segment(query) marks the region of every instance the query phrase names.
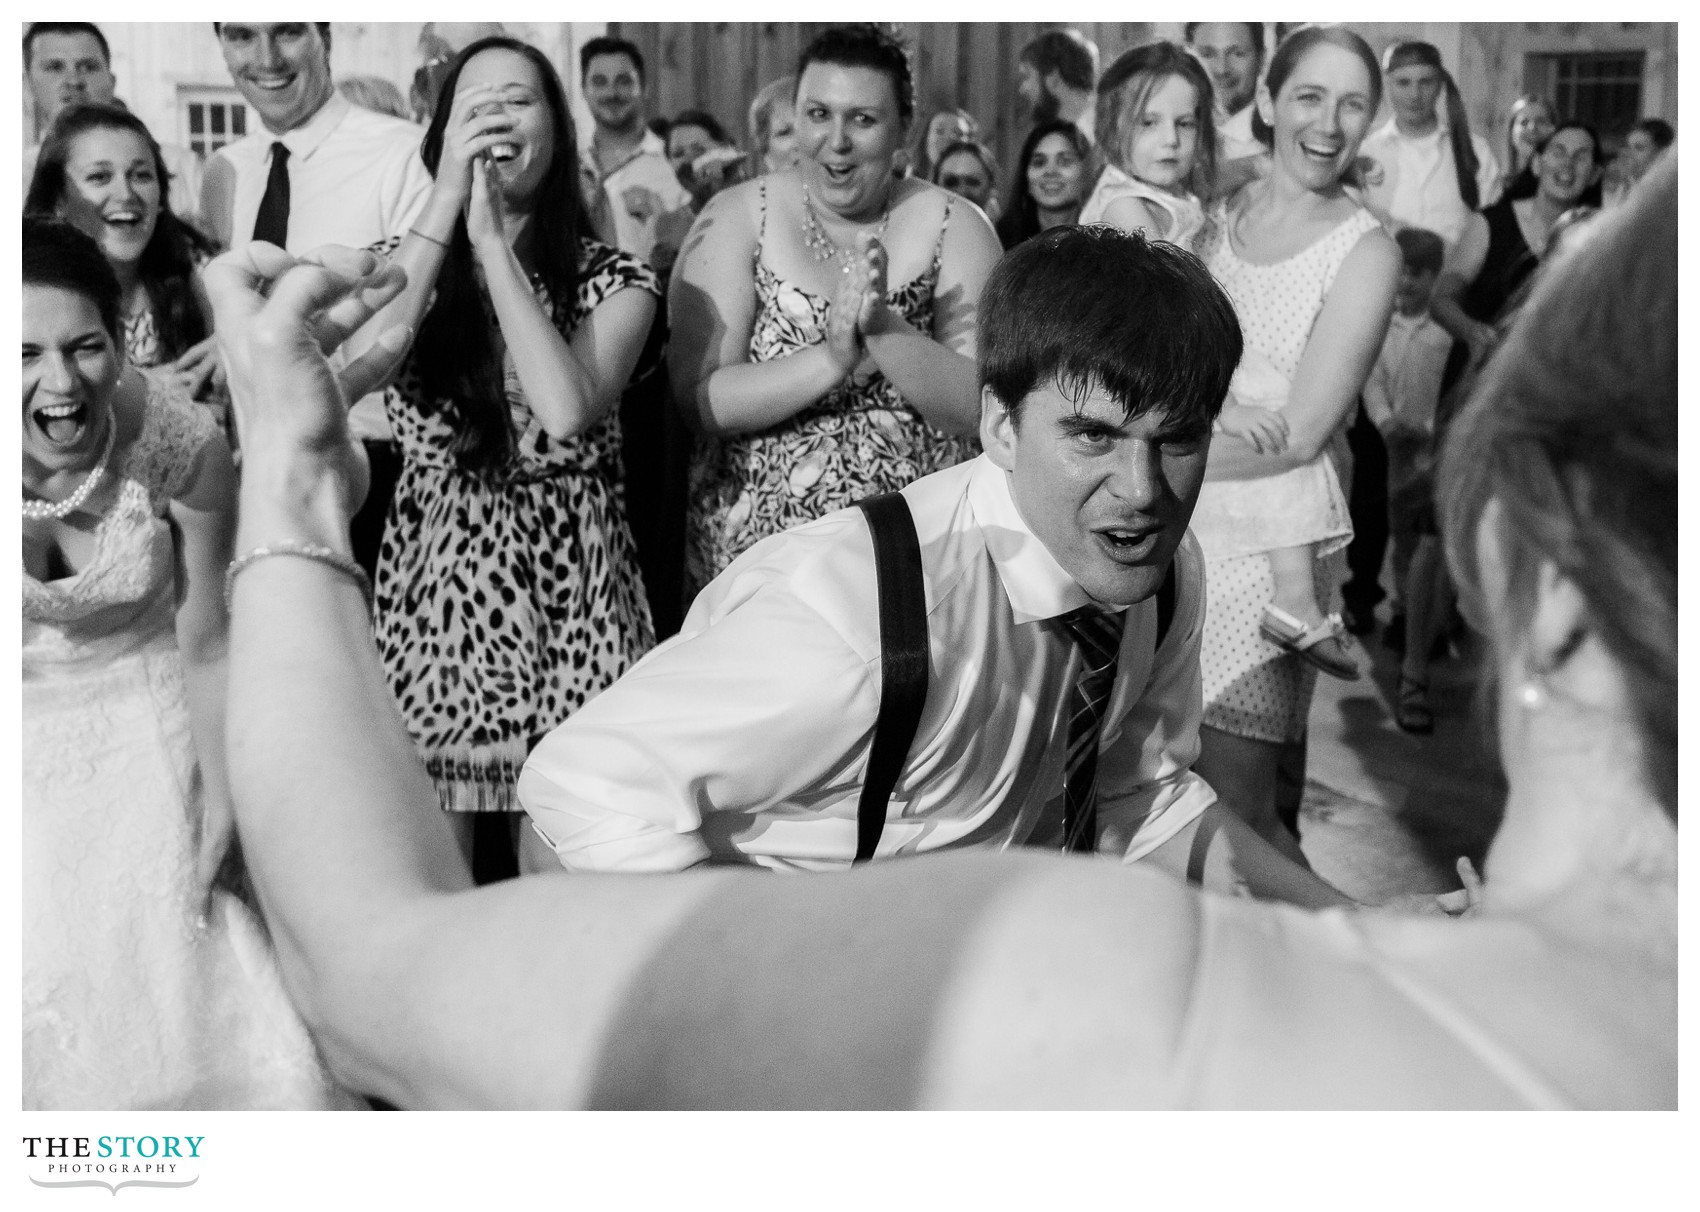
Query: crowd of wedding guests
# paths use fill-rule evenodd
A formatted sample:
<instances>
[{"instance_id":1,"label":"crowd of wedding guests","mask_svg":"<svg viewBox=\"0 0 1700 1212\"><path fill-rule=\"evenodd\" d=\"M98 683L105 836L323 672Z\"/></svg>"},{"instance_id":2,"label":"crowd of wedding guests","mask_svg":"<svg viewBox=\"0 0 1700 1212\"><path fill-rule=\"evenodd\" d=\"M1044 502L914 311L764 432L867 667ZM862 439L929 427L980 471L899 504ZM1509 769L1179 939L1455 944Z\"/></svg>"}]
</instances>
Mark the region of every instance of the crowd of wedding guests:
<instances>
[{"instance_id":1,"label":"crowd of wedding guests","mask_svg":"<svg viewBox=\"0 0 1700 1212\"><path fill-rule=\"evenodd\" d=\"M1051 29L1019 51L1029 131L1003 167L964 108L919 112L912 56L890 26L830 27L733 122L697 107L651 121L644 55L615 36L580 46L573 80L498 24L426 25L414 79L337 78L329 23L219 23L209 29L252 116L249 134L206 159L159 141L125 106L97 25L33 23L23 49L42 139L24 153L25 1106L710 1105L1079 1104L1092 1080L1083 1056L1037 1074L1017 1064L920 1093L912 1073L857 1080L851 1046L798 1088L671 1058L660 1033L688 1031L691 982L750 977L710 1051L754 1046L759 996L840 999L884 976L804 927L890 899L922 935L947 913L924 873L850 882L598 882L706 865L815 870L954 849L1082 849L1163 873L1125 893L1076 867L957 861L965 897L1060 887L1107 907L1132 895L1163 952L1213 922L1249 954L1259 926L1209 893L1359 909L1308 869L1296 795L1316 679L1372 676L1367 637L1397 653L1391 722L1419 738L1435 732L1432 665L1485 650L1515 837L1455 894L1406 898L1445 957L1427 969L1378 925L1354 944L1438 988L1435 1040L1392 1026L1415 1005L1390 978L1365 1046L1398 1062L1360 1085L1264 1058L1218 1088L1219 1105L1674 1105L1675 553L1674 130L1648 117L1612 153L1592 125L1520 96L1503 132L1473 132L1461 90L1433 45L1399 41L1379 56L1347 26L1201 23L1105 62L1077 30ZM1504 961L1494 996L1616 1067L1486 1055L1527 1026L1466 987L1506 944L1461 933L1494 917L1619 966L1602 977L1646 991L1627 1025L1542 968ZM654 953L655 1036L617 1040L597 1061L472 1043L493 990L583 1012L563 1038L601 1040L636 955ZM889 552L850 508L874 498L908 502L931 677L873 795L898 680ZM1315 966L1331 943L1294 927L1287 947L1312 986L1245 975L1214 1030L1258 1011L1294 1024L1349 977ZM629 956L541 957L514 925L520 912L615 924ZM714 975L712 932L669 933L690 904L718 923L789 922ZM990 972L958 1008L964 1039L988 1030L1017 971ZM382 1039L350 1022L391 1001L444 1008ZM1133 1065L1120 1102L1162 1104L1177 1075ZM1079 968L1090 1018L1123 1019L1098 959ZM1561 891L1626 913L1542 916ZM922 1011L876 998L866 1013L896 1029ZM917 951L944 967L963 936L937 934ZM1608 856L1575 884L1567 854ZM567 869L527 908L531 877Z\"/></svg>"}]
</instances>

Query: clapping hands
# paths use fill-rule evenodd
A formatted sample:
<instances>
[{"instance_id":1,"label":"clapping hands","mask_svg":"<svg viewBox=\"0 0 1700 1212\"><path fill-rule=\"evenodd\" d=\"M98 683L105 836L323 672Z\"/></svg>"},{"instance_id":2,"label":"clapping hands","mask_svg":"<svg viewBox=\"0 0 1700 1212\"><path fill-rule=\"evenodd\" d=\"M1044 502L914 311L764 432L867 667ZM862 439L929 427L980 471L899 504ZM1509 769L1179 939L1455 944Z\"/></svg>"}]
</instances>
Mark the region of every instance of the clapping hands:
<instances>
[{"instance_id":1,"label":"clapping hands","mask_svg":"<svg viewBox=\"0 0 1700 1212\"><path fill-rule=\"evenodd\" d=\"M884 332L891 316L886 298L887 286L888 253L877 236L864 232L857 235L855 256L847 268L833 301L827 328L827 347L847 375L856 369L864 355L866 338Z\"/></svg>"}]
</instances>

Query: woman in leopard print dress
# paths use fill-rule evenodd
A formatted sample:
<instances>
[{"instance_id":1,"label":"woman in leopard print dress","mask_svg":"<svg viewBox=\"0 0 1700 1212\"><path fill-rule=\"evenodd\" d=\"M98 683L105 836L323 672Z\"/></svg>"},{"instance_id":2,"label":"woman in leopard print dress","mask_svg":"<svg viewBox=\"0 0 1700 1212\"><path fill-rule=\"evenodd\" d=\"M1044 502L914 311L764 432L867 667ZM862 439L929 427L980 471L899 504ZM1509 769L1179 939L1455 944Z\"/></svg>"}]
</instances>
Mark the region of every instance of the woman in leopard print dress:
<instances>
[{"instance_id":1,"label":"woman in leopard print dress","mask_svg":"<svg viewBox=\"0 0 1700 1212\"><path fill-rule=\"evenodd\" d=\"M376 635L388 682L469 853L474 812L516 813L513 786L532 744L619 675L653 643L652 627L620 498L618 396L635 371L658 304L659 283L645 263L589 238L580 216L576 143L560 80L541 53L512 39L492 38L469 45L451 66L421 153L436 182L423 212L394 255L408 272L410 286L368 332L410 323L419 334L385 404L405 461L385 529L376 584ZM528 857L529 831L520 831L521 862L557 863L544 849Z\"/></svg>"}]
</instances>

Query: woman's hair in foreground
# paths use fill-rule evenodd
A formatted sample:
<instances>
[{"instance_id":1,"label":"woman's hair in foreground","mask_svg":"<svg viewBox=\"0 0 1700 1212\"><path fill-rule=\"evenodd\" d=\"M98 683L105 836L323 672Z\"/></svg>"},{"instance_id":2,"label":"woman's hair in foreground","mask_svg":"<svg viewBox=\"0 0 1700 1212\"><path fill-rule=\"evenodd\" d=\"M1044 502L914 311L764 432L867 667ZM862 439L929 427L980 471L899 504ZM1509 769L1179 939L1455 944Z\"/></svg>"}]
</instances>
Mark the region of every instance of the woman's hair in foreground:
<instances>
[{"instance_id":1,"label":"woman's hair in foreground","mask_svg":"<svg viewBox=\"0 0 1700 1212\"><path fill-rule=\"evenodd\" d=\"M1242 352L1241 328L1231 301L1198 259L1173 245L1102 225L1052 228L1012 250L997 263L981 295L978 352L980 379L1020 423L1020 406L1030 392L1054 382L1076 399L1100 387L1134 417L1155 409L1177 427L1206 434L1218 414Z\"/></svg>"},{"instance_id":2,"label":"woman's hair in foreground","mask_svg":"<svg viewBox=\"0 0 1700 1212\"><path fill-rule=\"evenodd\" d=\"M1552 264L1490 362L1445 440L1437 493L1451 567L1461 593L1481 602L1477 525L1489 500L1500 501L1503 519L1498 538L1506 563L1507 604L1495 643L1514 646L1533 615L1541 565L1550 562L1587 600L1592 628L1623 671L1640 728L1648 783L1673 819L1676 815L1677 675L1677 190L1675 160L1661 165L1587 244Z\"/></svg>"},{"instance_id":3,"label":"woman's hair in foreground","mask_svg":"<svg viewBox=\"0 0 1700 1212\"><path fill-rule=\"evenodd\" d=\"M1365 66L1369 80L1369 109L1372 117L1379 108L1382 95L1382 82L1380 65L1368 43L1354 32L1342 26L1305 25L1282 38L1271 58L1265 81L1270 98L1276 99L1289 76L1311 50L1321 45L1331 45L1355 55ZM1255 107L1251 116L1252 134L1267 147L1273 146L1273 131Z\"/></svg>"},{"instance_id":4,"label":"woman's hair in foreground","mask_svg":"<svg viewBox=\"0 0 1700 1212\"><path fill-rule=\"evenodd\" d=\"M821 63L844 67L861 67L884 73L890 80L894 90L900 124L906 128L913 119L915 90L910 57L907 47L893 27L872 23L859 23L830 27L817 36L801 53L796 66L795 77L798 85L810 63Z\"/></svg>"},{"instance_id":5,"label":"woman's hair in foreground","mask_svg":"<svg viewBox=\"0 0 1700 1212\"><path fill-rule=\"evenodd\" d=\"M137 135L149 150L159 188L159 207L154 229L136 268L153 316L162 353L170 361L206 338L210 332L193 288L197 258L207 259L218 250L214 242L170 210L170 175L158 145L145 123L127 110L114 105L90 103L73 106L59 115L44 140L25 201L26 214L57 215L74 184L68 178L68 161L78 138L94 130L124 131Z\"/></svg>"},{"instance_id":6,"label":"woman's hair in foreground","mask_svg":"<svg viewBox=\"0 0 1700 1212\"><path fill-rule=\"evenodd\" d=\"M436 299L422 321L411 353L428 397L448 401L457 423L456 461L467 471L491 471L502 467L516 443L492 328L492 316L476 278L473 255L464 216L457 216L436 285ZM494 48L523 55L534 64L553 123L552 161L532 200L533 264L557 314L571 311L577 295L581 206L577 144L565 93L556 71L542 52L518 39L498 35L468 44L455 58L442 81L436 109L421 145L421 160L435 177L442 157L445 132L460 73L474 56Z\"/></svg>"},{"instance_id":7,"label":"woman's hair in foreground","mask_svg":"<svg viewBox=\"0 0 1700 1212\"><path fill-rule=\"evenodd\" d=\"M1016 161L1007 204L997 224L998 233L1005 248L1011 248L1041 232L1037 203L1028 184L1028 167L1041 142L1051 134L1060 134L1068 141L1082 162L1083 181L1081 202L1090 189L1097 165L1093 144L1077 126L1067 119L1058 118L1037 124L1026 137Z\"/></svg>"},{"instance_id":8,"label":"woman's hair in foreground","mask_svg":"<svg viewBox=\"0 0 1700 1212\"><path fill-rule=\"evenodd\" d=\"M123 347L119 315L121 290L115 274L99 246L92 238L70 223L47 215L25 214L22 220L22 285L59 289L82 295L95 304L103 325L121 352Z\"/></svg>"},{"instance_id":9,"label":"woman's hair in foreground","mask_svg":"<svg viewBox=\"0 0 1700 1212\"><path fill-rule=\"evenodd\" d=\"M1131 48L1117 57L1099 78L1095 113L1096 143L1105 159L1131 176L1131 146L1151 95L1169 78L1180 77L1194 88L1196 102L1197 148L1187 187L1196 196L1209 197L1214 180L1216 147L1213 86L1200 60L1177 42L1156 41Z\"/></svg>"}]
</instances>

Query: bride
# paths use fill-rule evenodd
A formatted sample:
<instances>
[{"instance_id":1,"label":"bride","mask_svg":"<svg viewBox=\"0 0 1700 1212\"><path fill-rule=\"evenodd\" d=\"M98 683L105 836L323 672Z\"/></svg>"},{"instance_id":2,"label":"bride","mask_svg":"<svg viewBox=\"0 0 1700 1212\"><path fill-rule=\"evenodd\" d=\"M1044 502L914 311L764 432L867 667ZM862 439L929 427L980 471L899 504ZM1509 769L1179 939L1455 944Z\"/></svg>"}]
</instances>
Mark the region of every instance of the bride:
<instances>
[{"instance_id":1,"label":"bride","mask_svg":"<svg viewBox=\"0 0 1700 1212\"><path fill-rule=\"evenodd\" d=\"M230 454L209 412L122 363L118 283L95 242L67 224L44 218L23 220L23 1101L26 1109L314 1107L348 1102L330 1083L282 991L263 930L245 906L211 882L232 838L223 755L227 620L219 579L233 540L235 483Z\"/></svg>"}]
</instances>

